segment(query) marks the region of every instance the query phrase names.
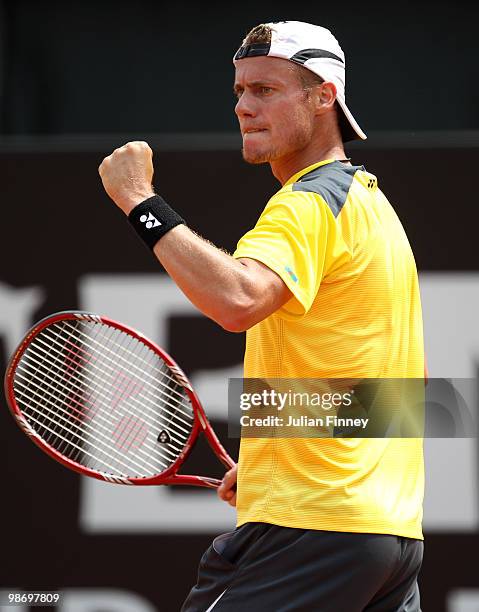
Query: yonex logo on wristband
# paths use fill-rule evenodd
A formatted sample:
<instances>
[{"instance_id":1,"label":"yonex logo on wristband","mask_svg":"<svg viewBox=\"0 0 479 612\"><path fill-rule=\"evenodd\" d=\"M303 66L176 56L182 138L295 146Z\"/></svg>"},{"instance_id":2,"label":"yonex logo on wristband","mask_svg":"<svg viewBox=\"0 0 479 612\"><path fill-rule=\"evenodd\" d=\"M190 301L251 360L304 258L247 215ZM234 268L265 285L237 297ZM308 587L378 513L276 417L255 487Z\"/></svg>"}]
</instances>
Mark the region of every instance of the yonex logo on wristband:
<instances>
[{"instance_id":1,"label":"yonex logo on wristband","mask_svg":"<svg viewBox=\"0 0 479 612\"><path fill-rule=\"evenodd\" d=\"M154 248L156 244L165 234L178 225L185 222L159 195L154 195L136 206L129 214L129 220L141 239L143 240L150 249Z\"/></svg>"},{"instance_id":2,"label":"yonex logo on wristband","mask_svg":"<svg viewBox=\"0 0 479 612\"><path fill-rule=\"evenodd\" d=\"M160 221L159 221L150 211L148 215L144 214L140 216L139 221L140 219L140 222L144 223L147 229L151 229L158 226L162 225Z\"/></svg>"}]
</instances>

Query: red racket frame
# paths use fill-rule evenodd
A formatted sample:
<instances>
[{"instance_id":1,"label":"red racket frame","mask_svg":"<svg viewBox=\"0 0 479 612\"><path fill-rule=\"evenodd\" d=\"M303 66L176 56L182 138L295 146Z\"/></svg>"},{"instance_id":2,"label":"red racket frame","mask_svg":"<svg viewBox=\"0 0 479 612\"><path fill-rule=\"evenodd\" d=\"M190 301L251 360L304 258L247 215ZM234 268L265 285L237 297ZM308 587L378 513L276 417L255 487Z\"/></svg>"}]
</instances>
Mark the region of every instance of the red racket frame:
<instances>
[{"instance_id":1,"label":"red racket frame","mask_svg":"<svg viewBox=\"0 0 479 612\"><path fill-rule=\"evenodd\" d=\"M17 348L7 367L4 381L6 398L10 409L18 425L41 449L61 464L81 474L111 483L129 485L161 485L165 484L182 485L191 485L212 488L217 488L222 481L207 476L183 475L176 473L190 453L201 431L205 434L209 444L215 454L227 469L231 469L235 464L217 437L208 420L199 399L186 376L170 355L141 333L130 327L106 317L87 312L74 310L56 313L46 317L34 325L28 332ZM177 382L183 387L189 398L193 407L194 425L182 451L173 464L160 474L145 478L129 478L87 468L76 462L65 457L40 437L27 421L16 401L13 385L17 364L33 339L46 327L64 320L83 320L105 324L127 333L146 345L158 355L170 368Z\"/></svg>"}]
</instances>

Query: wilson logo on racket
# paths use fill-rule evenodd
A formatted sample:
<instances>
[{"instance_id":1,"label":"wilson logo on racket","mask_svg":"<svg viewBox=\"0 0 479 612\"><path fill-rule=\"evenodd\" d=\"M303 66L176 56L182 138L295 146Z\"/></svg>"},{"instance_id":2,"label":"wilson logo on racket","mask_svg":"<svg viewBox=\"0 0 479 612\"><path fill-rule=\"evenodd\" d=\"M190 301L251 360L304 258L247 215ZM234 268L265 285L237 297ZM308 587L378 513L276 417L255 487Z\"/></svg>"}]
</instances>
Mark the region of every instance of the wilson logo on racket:
<instances>
[{"instance_id":1,"label":"wilson logo on racket","mask_svg":"<svg viewBox=\"0 0 479 612\"><path fill-rule=\"evenodd\" d=\"M148 215L144 214L140 216L140 222L144 223L147 229L151 229L159 226L163 224L150 212Z\"/></svg>"}]
</instances>

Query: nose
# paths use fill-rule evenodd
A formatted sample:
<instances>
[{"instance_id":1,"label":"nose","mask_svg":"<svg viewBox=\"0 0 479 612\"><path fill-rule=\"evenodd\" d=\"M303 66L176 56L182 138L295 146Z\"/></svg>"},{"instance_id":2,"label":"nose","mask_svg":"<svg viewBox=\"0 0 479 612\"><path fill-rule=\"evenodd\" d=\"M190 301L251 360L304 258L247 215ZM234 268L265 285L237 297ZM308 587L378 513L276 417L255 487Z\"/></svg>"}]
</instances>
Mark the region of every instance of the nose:
<instances>
[{"instance_id":1,"label":"nose","mask_svg":"<svg viewBox=\"0 0 479 612\"><path fill-rule=\"evenodd\" d=\"M235 112L238 118L245 117L254 117L256 114L254 107L254 103L251 96L245 91L244 91L239 98L237 103L235 107Z\"/></svg>"}]
</instances>

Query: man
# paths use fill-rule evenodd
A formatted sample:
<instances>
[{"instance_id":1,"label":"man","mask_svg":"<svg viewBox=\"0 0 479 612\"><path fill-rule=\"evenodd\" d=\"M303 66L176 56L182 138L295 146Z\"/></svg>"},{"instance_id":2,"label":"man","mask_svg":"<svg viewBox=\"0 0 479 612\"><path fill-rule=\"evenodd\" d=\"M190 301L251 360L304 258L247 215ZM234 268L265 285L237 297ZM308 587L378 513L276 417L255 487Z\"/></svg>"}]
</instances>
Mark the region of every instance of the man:
<instances>
[{"instance_id":1,"label":"man","mask_svg":"<svg viewBox=\"0 0 479 612\"><path fill-rule=\"evenodd\" d=\"M243 139L243 158L250 163L268 163L282 187L267 204L254 229L242 237L232 258L189 230L179 215L152 190L152 153L146 143L129 143L104 160L99 171L106 189L182 291L205 314L229 331L247 331L245 378L421 378L424 370L422 320L415 262L403 229L372 174L346 159L343 142L365 136L346 105L344 89L344 54L329 30L299 22L283 22L258 26L249 33L234 58L236 110ZM244 438L241 444L235 499L236 468L226 475L218 495L238 508L238 529L217 538L202 558L197 582L183 607L184 612L271 611L372 612L419 611L417 580L422 558L422 529L423 462L421 439L378 439Z\"/></svg>"}]
</instances>

